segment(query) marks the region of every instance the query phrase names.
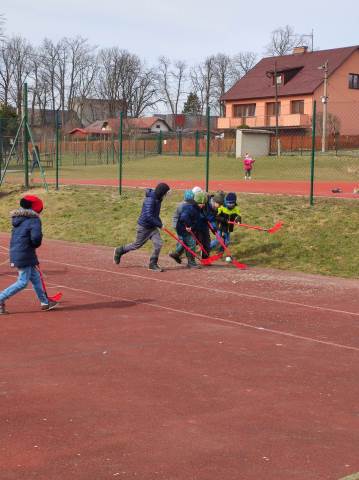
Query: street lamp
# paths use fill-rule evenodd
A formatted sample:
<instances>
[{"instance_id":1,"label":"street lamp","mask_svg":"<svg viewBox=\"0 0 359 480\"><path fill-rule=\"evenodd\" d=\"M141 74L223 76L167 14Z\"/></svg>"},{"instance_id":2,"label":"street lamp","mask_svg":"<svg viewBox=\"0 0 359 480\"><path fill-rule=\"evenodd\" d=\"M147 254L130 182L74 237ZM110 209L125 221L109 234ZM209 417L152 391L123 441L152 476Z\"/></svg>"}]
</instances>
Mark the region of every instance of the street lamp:
<instances>
[{"instance_id":1,"label":"street lamp","mask_svg":"<svg viewBox=\"0 0 359 480\"><path fill-rule=\"evenodd\" d=\"M326 152L326 141L327 119L327 114L328 96L327 92L328 86L328 60L323 64L317 68L324 71L324 81L323 96L321 96L321 100L323 104L323 108L322 129L322 152Z\"/></svg>"}]
</instances>

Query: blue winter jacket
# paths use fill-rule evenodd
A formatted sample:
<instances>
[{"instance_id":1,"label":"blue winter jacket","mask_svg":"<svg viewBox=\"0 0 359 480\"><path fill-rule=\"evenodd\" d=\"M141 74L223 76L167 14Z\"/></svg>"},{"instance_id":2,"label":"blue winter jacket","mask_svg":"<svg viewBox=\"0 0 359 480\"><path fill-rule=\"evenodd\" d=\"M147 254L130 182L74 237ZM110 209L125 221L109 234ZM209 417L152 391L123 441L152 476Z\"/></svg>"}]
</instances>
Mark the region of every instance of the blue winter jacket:
<instances>
[{"instance_id":1,"label":"blue winter jacket","mask_svg":"<svg viewBox=\"0 0 359 480\"><path fill-rule=\"evenodd\" d=\"M193 230L197 230L200 222L201 210L198 206L194 201L188 201L183 207L178 219L176 229L177 233L181 236L186 234L186 227L190 227Z\"/></svg>"},{"instance_id":2,"label":"blue winter jacket","mask_svg":"<svg viewBox=\"0 0 359 480\"><path fill-rule=\"evenodd\" d=\"M147 189L140 216L138 220L138 224L146 228L151 229L158 227L158 228L162 228L162 222L159 216L160 212L162 199L157 198L153 189Z\"/></svg>"},{"instance_id":3,"label":"blue winter jacket","mask_svg":"<svg viewBox=\"0 0 359 480\"><path fill-rule=\"evenodd\" d=\"M39 263L36 253L36 249L41 245L42 239L42 232L41 221L37 213L29 209L21 208L11 213L13 228L10 243L10 262L20 269L25 267L38 265Z\"/></svg>"}]
</instances>

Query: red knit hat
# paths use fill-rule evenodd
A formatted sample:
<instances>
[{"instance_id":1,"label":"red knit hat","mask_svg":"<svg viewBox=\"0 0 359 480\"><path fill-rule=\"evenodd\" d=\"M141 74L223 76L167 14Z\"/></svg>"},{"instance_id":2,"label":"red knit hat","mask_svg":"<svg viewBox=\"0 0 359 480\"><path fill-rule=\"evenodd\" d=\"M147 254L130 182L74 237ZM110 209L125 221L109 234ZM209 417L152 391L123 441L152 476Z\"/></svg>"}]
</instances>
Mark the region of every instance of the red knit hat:
<instances>
[{"instance_id":1,"label":"red knit hat","mask_svg":"<svg viewBox=\"0 0 359 480\"><path fill-rule=\"evenodd\" d=\"M43 204L42 200L38 197L31 195L25 195L20 201L20 206L26 209L31 209L37 213L41 213L43 209Z\"/></svg>"}]
</instances>

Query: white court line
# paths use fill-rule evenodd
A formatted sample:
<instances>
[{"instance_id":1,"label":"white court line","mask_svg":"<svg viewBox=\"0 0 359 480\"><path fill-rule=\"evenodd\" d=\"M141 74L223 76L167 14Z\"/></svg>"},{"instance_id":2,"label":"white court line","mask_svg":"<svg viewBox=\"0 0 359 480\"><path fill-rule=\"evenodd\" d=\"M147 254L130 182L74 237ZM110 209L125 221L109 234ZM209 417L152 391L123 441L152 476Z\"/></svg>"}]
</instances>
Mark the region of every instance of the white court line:
<instances>
[{"instance_id":1,"label":"white court line","mask_svg":"<svg viewBox=\"0 0 359 480\"><path fill-rule=\"evenodd\" d=\"M254 330L258 331L287 337L298 340L303 340L309 342L357 352L359 352L359 348L333 342L329 342L286 332L252 325L223 318L175 308L162 305L149 303L111 295L104 294L97 292L71 287L64 285L47 283L55 288L65 289L86 294L93 296L98 296L103 298L107 298L115 300L119 300L137 305L144 305L152 308L165 310L184 315L188 315L211 320Z\"/></svg>"},{"instance_id":2,"label":"white court line","mask_svg":"<svg viewBox=\"0 0 359 480\"><path fill-rule=\"evenodd\" d=\"M179 286L194 288L219 293L235 295L239 297L250 298L263 301L295 306L323 311L348 315L359 316L359 312L354 312L313 305L286 300L277 299L251 294L242 293L230 290L219 289L214 287L208 287L169 280L145 276L137 274L132 274L120 272L116 272L111 270L94 268L95 267L87 267L79 265L56 261L54 260L43 259L42 262L54 263L74 268L77 268L86 270L112 274L113 275L123 276L133 278L138 278L152 282L154 281ZM3 250L9 250L4 247L0 246Z\"/></svg>"},{"instance_id":3,"label":"white court line","mask_svg":"<svg viewBox=\"0 0 359 480\"><path fill-rule=\"evenodd\" d=\"M219 289L214 287L209 287L170 280L161 279L157 277L144 276L137 274L132 274L97 268L84 266L44 259L42 263L47 262L90 271L106 273L114 275L143 279L152 282L157 282L169 284L177 286L188 287L195 289L200 289L212 292L235 295L239 297L249 298L263 301L295 306L329 312L357 316L359 316L359 312L354 312L307 304L299 302L277 299L251 294L243 293L230 290Z\"/></svg>"}]
</instances>

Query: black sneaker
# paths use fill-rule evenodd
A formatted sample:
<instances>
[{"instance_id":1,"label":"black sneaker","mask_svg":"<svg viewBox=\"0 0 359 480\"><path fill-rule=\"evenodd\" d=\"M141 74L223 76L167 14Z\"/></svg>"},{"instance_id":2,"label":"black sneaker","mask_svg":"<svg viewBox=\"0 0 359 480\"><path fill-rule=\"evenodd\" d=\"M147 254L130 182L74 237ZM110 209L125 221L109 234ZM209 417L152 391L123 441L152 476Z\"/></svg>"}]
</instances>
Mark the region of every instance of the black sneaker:
<instances>
[{"instance_id":1,"label":"black sneaker","mask_svg":"<svg viewBox=\"0 0 359 480\"><path fill-rule=\"evenodd\" d=\"M113 260L115 264L119 264L121 260L121 256L124 254L123 249L123 247L118 247L114 249L114 251Z\"/></svg>"},{"instance_id":2,"label":"black sneaker","mask_svg":"<svg viewBox=\"0 0 359 480\"><path fill-rule=\"evenodd\" d=\"M41 310L46 311L51 310L57 306L58 302L50 300L48 304L42 304L41 306Z\"/></svg>"},{"instance_id":3,"label":"black sneaker","mask_svg":"<svg viewBox=\"0 0 359 480\"><path fill-rule=\"evenodd\" d=\"M0 302L0 315L8 314L7 310L6 312L5 304L4 302Z\"/></svg>"},{"instance_id":4,"label":"black sneaker","mask_svg":"<svg viewBox=\"0 0 359 480\"><path fill-rule=\"evenodd\" d=\"M187 268L193 268L200 269L201 267L200 265L196 263L195 259L189 259L188 261Z\"/></svg>"},{"instance_id":5,"label":"black sneaker","mask_svg":"<svg viewBox=\"0 0 359 480\"><path fill-rule=\"evenodd\" d=\"M149 270L156 272L163 272L163 269L156 263L150 263L148 269L149 267Z\"/></svg>"},{"instance_id":6,"label":"black sneaker","mask_svg":"<svg viewBox=\"0 0 359 480\"><path fill-rule=\"evenodd\" d=\"M181 264L182 262L182 260L179 254L177 253L171 253L173 252L169 253L169 257L176 261L176 263Z\"/></svg>"}]
</instances>

